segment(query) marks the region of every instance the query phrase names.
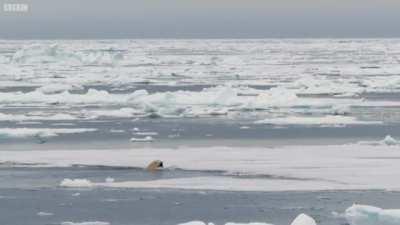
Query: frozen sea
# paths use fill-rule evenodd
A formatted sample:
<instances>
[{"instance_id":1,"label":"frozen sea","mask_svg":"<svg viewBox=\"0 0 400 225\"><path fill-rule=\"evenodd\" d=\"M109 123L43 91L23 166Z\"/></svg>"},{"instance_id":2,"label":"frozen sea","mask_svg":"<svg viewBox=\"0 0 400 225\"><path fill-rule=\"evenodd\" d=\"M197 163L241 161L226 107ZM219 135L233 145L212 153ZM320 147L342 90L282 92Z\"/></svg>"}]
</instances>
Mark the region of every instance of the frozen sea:
<instances>
[{"instance_id":1,"label":"frozen sea","mask_svg":"<svg viewBox=\"0 0 400 225\"><path fill-rule=\"evenodd\" d=\"M199 220L219 225L229 222L260 222L281 225L289 224L299 213L307 213L322 225L371 225L347 220L343 214L353 203L373 205L383 208L400 208L400 133L400 39L269 39L251 40L0 40L0 225L106 225L167 225ZM148 163L157 159L164 161L166 168L158 173L149 173L144 170ZM379 225L400 224L400 220Z\"/></svg>"}]
</instances>

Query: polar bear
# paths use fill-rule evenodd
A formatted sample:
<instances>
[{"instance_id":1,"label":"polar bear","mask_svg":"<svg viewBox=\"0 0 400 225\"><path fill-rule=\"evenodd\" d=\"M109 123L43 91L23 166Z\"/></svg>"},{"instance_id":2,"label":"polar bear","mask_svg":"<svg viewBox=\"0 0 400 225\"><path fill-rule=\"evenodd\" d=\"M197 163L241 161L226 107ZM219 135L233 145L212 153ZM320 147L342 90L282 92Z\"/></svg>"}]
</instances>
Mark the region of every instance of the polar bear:
<instances>
[{"instance_id":1,"label":"polar bear","mask_svg":"<svg viewBox=\"0 0 400 225\"><path fill-rule=\"evenodd\" d=\"M152 161L147 167L146 170L152 172L154 172L163 168L163 162L160 160L156 160Z\"/></svg>"}]
</instances>

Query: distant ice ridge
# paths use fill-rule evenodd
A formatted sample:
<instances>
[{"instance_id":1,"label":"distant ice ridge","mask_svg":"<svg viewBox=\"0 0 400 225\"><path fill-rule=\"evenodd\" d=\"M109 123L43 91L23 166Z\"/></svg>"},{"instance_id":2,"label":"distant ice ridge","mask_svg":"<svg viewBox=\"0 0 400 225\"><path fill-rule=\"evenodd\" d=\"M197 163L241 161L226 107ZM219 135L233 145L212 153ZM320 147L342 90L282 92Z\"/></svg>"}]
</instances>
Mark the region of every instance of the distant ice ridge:
<instances>
[{"instance_id":1,"label":"distant ice ridge","mask_svg":"<svg viewBox=\"0 0 400 225\"><path fill-rule=\"evenodd\" d=\"M345 211L345 217L350 225L400 225L400 209L382 209L377 207L365 205L354 205L350 207Z\"/></svg>"},{"instance_id":2,"label":"distant ice ridge","mask_svg":"<svg viewBox=\"0 0 400 225\"><path fill-rule=\"evenodd\" d=\"M290 225L317 225L317 224L313 218L305 214L299 214L295 219ZM231 222L229 222L224 225L271 225L273 224L259 222L241 223ZM178 224L179 225L214 225L214 223L207 223L200 221L193 221L189 222Z\"/></svg>"},{"instance_id":3,"label":"distant ice ridge","mask_svg":"<svg viewBox=\"0 0 400 225\"><path fill-rule=\"evenodd\" d=\"M341 114L345 114L343 110L349 106L365 105L366 103L358 99L336 99L304 98L298 97L293 90L280 88L273 88L269 90L259 90L246 87L225 85L210 88L206 88L201 91L182 91L149 93L145 90L139 90L126 94L114 94L103 90L89 89L86 93L80 94L75 94L68 91L72 87L66 86L47 87L43 89L40 88L34 91L25 93L19 92L0 92L0 101L4 104L14 104L19 105L23 104L34 105L42 104L53 105L73 105L82 106L94 104L101 104L104 106L117 106L122 107L119 109L107 110L86 110L81 113L86 117L128 117L141 116L174 117L225 116L231 112L240 111L272 110L278 108L283 112L285 111L290 112L295 108L311 114L314 111L319 112L323 109L329 114L337 115Z\"/></svg>"},{"instance_id":4,"label":"distant ice ridge","mask_svg":"<svg viewBox=\"0 0 400 225\"><path fill-rule=\"evenodd\" d=\"M102 49L90 51L78 51L66 48L61 47L57 44L51 44L47 45L43 44L34 44L23 47L13 54L11 61L12 63L23 64L30 64L53 63L64 63L77 64L100 65L112 65L118 62L118 60L122 60L123 56L119 51L113 51L113 49Z\"/></svg>"}]
</instances>

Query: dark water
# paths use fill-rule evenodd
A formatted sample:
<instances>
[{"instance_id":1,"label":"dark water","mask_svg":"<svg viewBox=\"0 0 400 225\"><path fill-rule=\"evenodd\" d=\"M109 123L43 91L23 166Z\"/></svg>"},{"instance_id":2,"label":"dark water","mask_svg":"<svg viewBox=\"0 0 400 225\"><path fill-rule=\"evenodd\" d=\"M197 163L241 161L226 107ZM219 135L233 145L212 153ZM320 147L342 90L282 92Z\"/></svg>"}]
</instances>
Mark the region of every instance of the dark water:
<instances>
[{"instance_id":1,"label":"dark water","mask_svg":"<svg viewBox=\"0 0 400 225\"><path fill-rule=\"evenodd\" d=\"M82 222L87 221L106 221L113 225L168 225L195 220L199 220L221 224L231 221L238 222L268 222L277 225L288 225L299 213L306 213L314 217L319 225L342 225L347 223L343 219L335 216L331 212L342 212L355 202L360 203L378 205L382 207L397 207L400 199L400 193L393 192L371 191L309 192L228 192L202 191L159 190L125 189L71 189L53 188L19 189L1 188L0 193L0 225L36 225L59 224L64 221ZM48 212L54 214L51 216L38 216L37 212Z\"/></svg>"},{"instance_id":2,"label":"dark water","mask_svg":"<svg viewBox=\"0 0 400 225\"><path fill-rule=\"evenodd\" d=\"M341 225L346 224L344 219L333 215L332 212L342 213L348 207L354 203L374 205L385 208L399 208L400 193L384 191L329 191L307 192L234 192L212 191L194 191L163 189L64 188L58 186L64 178L86 178L94 182L103 182L108 177L113 177L115 181L138 180L147 180L201 176L225 176L221 171L189 171L169 169L159 173L150 173L138 168L121 167L83 166L78 165L68 168L46 168L14 167L3 163L0 172L0 225L43 225L60 224L65 221L79 222L90 221L104 221L114 225L171 225L194 220L199 220L221 224L228 222L266 222L278 225L288 225L299 213L306 213L315 218L320 225ZM39 212L53 213L49 216L38 216ZM272 179L266 177L262 179Z\"/></svg>"}]
</instances>

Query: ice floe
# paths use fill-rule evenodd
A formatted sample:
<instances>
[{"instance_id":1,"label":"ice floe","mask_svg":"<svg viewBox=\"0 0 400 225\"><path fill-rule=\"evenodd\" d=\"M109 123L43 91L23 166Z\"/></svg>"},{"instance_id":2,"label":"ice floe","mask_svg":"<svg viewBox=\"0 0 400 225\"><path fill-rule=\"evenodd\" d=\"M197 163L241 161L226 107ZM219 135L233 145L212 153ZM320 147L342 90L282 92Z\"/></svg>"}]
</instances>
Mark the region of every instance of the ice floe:
<instances>
[{"instance_id":1,"label":"ice floe","mask_svg":"<svg viewBox=\"0 0 400 225\"><path fill-rule=\"evenodd\" d=\"M317 224L313 218L305 214L299 214L291 224L292 225L317 225ZM240 223L234 222L228 222L224 224L227 225L273 225L269 223L259 222ZM191 222L181 223L177 225L212 225L215 223L208 223L208 224L202 221L189 221Z\"/></svg>"},{"instance_id":2,"label":"ice floe","mask_svg":"<svg viewBox=\"0 0 400 225\"><path fill-rule=\"evenodd\" d=\"M61 225L112 225L108 222L96 221L90 221L86 222L62 222Z\"/></svg>"},{"instance_id":3,"label":"ice floe","mask_svg":"<svg viewBox=\"0 0 400 225\"><path fill-rule=\"evenodd\" d=\"M41 212L43 211L39 212L36 214L39 216L45 217L48 216L52 216L55 214L47 212Z\"/></svg>"},{"instance_id":4,"label":"ice floe","mask_svg":"<svg viewBox=\"0 0 400 225\"><path fill-rule=\"evenodd\" d=\"M227 222L229 223L225 223L225 225L271 225L273 224L265 223L255 222L247 223L243 223ZM177 224L180 225L214 225L214 223L207 223L200 221L191 221L189 222Z\"/></svg>"},{"instance_id":5,"label":"ice floe","mask_svg":"<svg viewBox=\"0 0 400 225\"><path fill-rule=\"evenodd\" d=\"M396 146L400 145L400 141L396 139L389 135L386 135L385 138L379 141L362 141L358 142L358 144L363 145L381 145L392 146Z\"/></svg>"},{"instance_id":6,"label":"ice floe","mask_svg":"<svg viewBox=\"0 0 400 225\"><path fill-rule=\"evenodd\" d=\"M71 179L65 178L65 179L61 181L60 186L63 187L67 187L76 188L80 187L89 188L94 186L92 182L90 180L84 179Z\"/></svg>"},{"instance_id":7,"label":"ice floe","mask_svg":"<svg viewBox=\"0 0 400 225\"><path fill-rule=\"evenodd\" d=\"M377 121L362 121L358 120L354 117L347 116L333 115L326 115L328 116L318 117L303 117L293 116L277 118L271 118L257 121L254 123L261 124L266 124L287 125L346 125L369 124L380 124L383 122Z\"/></svg>"},{"instance_id":8,"label":"ice floe","mask_svg":"<svg viewBox=\"0 0 400 225\"><path fill-rule=\"evenodd\" d=\"M72 134L88 132L93 132L97 130L98 129L92 128L70 128L66 129L60 128L0 128L0 138L19 138L36 137L40 137L44 138L57 136L61 134Z\"/></svg>"},{"instance_id":9,"label":"ice floe","mask_svg":"<svg viewBox=\"0 0 400 225\"><path fill-rule=\"evenodd\" d=\"M115 179L111 177L107 177L105 180L106 183L111 183L115 181Z\"/></svg>"},{"instance_id":10,"label":"ice floe","mask_svg":"<svg viewBox=\"0 0 400 225\"><path fill-rule=\"evenodd\" d=\"M299 214L291 224L292 225L317 225L316 221L311 217L305 214L300 214L300 216Z\"/></svg>"},{"instance_id":11,"label":"ice floe","mask_svg":"<svg viewBox=\"0 0 400 225\"><path fill-rule=\"evenodd\" d=\"M396 225L400 224L400 209L382 209L377 207L365 205L357 205L355 204L347 209L345 212L345 217L350 225Z\"/></svg>"},{"instance_id":12,"label":"ice floe","mask_svg":"<svg viewBox=\"0 0 400 225\"><path fill-rule=\"evenodd\" d=\"M215 147L193 148L189 147L171 148L137 148L133 151L129 149L92 150L23 151L0 151L0 157L3 162L23 163L27 165L39 165L49 167L68 167L73 165L138 167L146 168L148 164L156 158L175 168L186 170L207 172L202 176L174 178L169 179L160 177L159 179L146 181L121 181L92 183L96 186L130 188L146 187L151 188L164 188L218 190L253 191L315 190L358 190L381 189L400 190L400 180L392 178L400 175L400 165L397 161L400 157L400 151L393 151L393 146L348 144L348 145L320 145L287 146L271 148L242 147ZM218 175L211 171L219 171L228 172Z\"/></svg>"},{"instance_id":13,"label":"ice floe","mask_svg":"<svg viewBox=\"0 0 400 225\"><path fill-rule=\"evenodd\" d=\"M0 113L0 121L20 121L39 120L73 120L78 119L74 116L69 114L61 113L52 114L38 113L31 113L22 115L20 114L10 114Z\"/></svg>"},{"instance_id":14,"label":"ice floe","mask_svg":"<svg viewBox=\"0 0 400 225\"><path fill-rule=\"evenodd\" d=\"M80 86L68 84L62 84L54 83L56 84L51 84L45 85L41 87L36 89L36 90L41 92L44 94L56 94L61 93L67 91L74 90L78 90L83 88Z\"/></svg>"},{"instance_id":15,"label":"ice floe","mask_svg":"<svg viewBox=\"0 0 400 225\"><path fill-rule=\"evenodd\" d=\"M147 137L139 138L131 138L130 141L133 142L153 142L155 139L151 136L145 136Z\"/></svg>"}]
</instances>

